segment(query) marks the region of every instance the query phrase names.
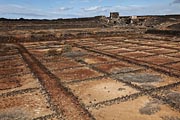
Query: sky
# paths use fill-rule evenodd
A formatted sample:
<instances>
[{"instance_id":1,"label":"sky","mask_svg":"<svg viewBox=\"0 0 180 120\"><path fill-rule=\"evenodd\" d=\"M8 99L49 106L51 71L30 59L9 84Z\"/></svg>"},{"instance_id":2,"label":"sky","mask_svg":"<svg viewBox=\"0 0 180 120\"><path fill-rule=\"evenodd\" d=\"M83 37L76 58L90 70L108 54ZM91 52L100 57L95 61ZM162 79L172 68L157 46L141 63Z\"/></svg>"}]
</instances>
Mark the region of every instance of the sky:
<instances>
[{"instance_id":1,"label":"sky","mask_svg":"<svg viewBox=\"0 0 180 120\"><path fill-rule=\"evenodd\" d=\"M0 0L0 18L12 18L17 19L17 18L38 19L47 19L68 18L90 17L102 15L109 16L110 11L111 12L118 12L121 16L142 15L159 15L176 14L180 14L180 0Z\"/></svg>"}]
</instances>

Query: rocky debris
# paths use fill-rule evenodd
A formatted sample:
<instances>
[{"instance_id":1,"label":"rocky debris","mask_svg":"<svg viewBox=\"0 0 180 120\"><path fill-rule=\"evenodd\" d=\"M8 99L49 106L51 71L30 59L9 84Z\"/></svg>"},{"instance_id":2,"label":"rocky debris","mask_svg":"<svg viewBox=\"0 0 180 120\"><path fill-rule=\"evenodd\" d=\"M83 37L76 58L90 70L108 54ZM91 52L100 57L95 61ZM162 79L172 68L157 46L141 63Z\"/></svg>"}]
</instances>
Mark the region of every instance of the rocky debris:
<instances>
[{"instance_id":1,"label":"rocky debris","mask_svg":"<svg viewBox=\"0 0 180 120\"><path fill-rule=\"evenodd\" d=\"M118 88L118 91L123 91L127 89L124 88Z\"/></svg>"},{"instance_id":2,"label":"rocky debris","mask_svg":"<svg viewBox=\"0 0 180 120\"><path fill-rule=\"evenodd\" d=\"M135 70L131 67L125 67L121 68L117 68L113 69L113 73L121 73L119 72L124 73L129 72Z\"/></svg>"},{"instance_id":3,"label":"rocky debris","mask_svg":"<svg viewBox=\"0 0 180 120\"><path fill-rule=\"evenodd\" d=\"M23 112L25 111L20 108L13 108L11 109L10 109L7 111L8 110L0 111L0 120L29 120L30 119L27 115L27 113Z\"/></svg>"},{"instance_id":4,"label":"rocky debris","mask_svg":"<svg viewBox=\"0 0 180 120\"><path fill-rule=\"evenodd\" d=\"M112 12L110 13L110 17L111 19L115 18L119 18L119 13L117 12Z\"/></svg>"},{"instance_id":5,"label":"rocky debris","mask_svg":"<svg viewBox=\"0 0 180 120\"><path fill-rule=\"evenodd\" d=\"M56 49L52 49L48 50L46 54L48 55L46 56L60 56L62 54L61 51L60 51Z\"/></svg>"},{"instance_id":6,"label":"rocky debris","mask_svg":"<svg viewBox=\"0 0 180 120\"><path fill-rule=\"evenodd\" d=\"M178 24L174 24L167 27L167 28L175 30L180 30L180 23L176 23Z\"/></svg>"},{"instance_id":7,"label":"rocky debris","mask_svg":"<svg viewBox=\"0 0 180 120\"><path fill-rule=\"evenodd\" d=\"M86 53L79 51L70 51L72 52L67 52L63 54L61 54L65 57L71 57L72 58L77 57L81 57L85 55L86 55Z\"/></svg>"},{"instance_id":8,"label":"rocky debris","mask_svg":"<svg viewBox=\"0 0 180 120\"><path fill-rule=\"evenodd\" d=\"M162 120L180 120L180 117L167 116L163 116L162 118L161 116Z\"/></svg>"},{"instance_id":9,"label":"rocky debris","mask_svg":"<svg viewBox=\"0 0 180 120\"><path fill-rule=\"evenodd\" d=\"M72 46L67 44L66 46L65 44L61 50L55 49L57 48L50 49L48 50L46 54L48 55L46 56L63 56L67 54L67 56L69 52L69 56L72 56L74 54L70 54L72 51Z\"/></svg>"},{"instance_id":10,"label":"rocky debris","mask_svg":"<svg viewBox=\"0 0 180 120\"><path fill-rule=\"evenodd\" d=\"M133 82L142 83L146 83L157 82L162 81L161 77L157 75L154 75L146 73L130 73L128 74L123 74L115 75L115 78L120 79L124 81Z\"/></svg>"},{"instance_id":11,"label":"rocky debris","mask_svg":"<svg viewBox=\"0 0 180 120\"><path fill-rule=\"evenodd\" d=\"M140 86L144 89L151 89L156 87L152 85L150 85L144 84Z\"/></svg>"},{"instance_id":12,"label":"rocky debris","mask_svg":"<svg viewBox=\"0 0 180 120\"><path fill-rule=\"evenodd\" d=\"M142 114L148 115L152 115L156 113L161 110L159 105L162 103L158 100L153 100L148 103L138 111Z\"/></svg>"},{"instance_id":13,"label":"rocky debris","mask_svg":"<svg viewBox=\"0 0 180 120\"><path fill-rule=\"evenodd\" d=\"M0 43L0 52L7 52L15 49L12 45Z\"/></svg>"},{"instance_id":14,"label":"rocky debris","mask_svg":"<svg viewBox=\"0 0 180 120\"><path fill-rule=\"evenodd\" d=\"M180 36L180 31L178 30L163 30L153 29L149 29L144 33L153 34L158 34L163 35L167 35Z\"/></svg>"},{"instance_id":15,"label":"rocky debris","mask_svg":"<svg viewBox=\"0 0 180 120\"><path fill-rule=\"evenodd\" d=\"M180 109L180 93L178 92L169 92L166 97L170 100L168 101L170 101L176 105L177 106L175 107Z\"/></svg>"}]
</instances>

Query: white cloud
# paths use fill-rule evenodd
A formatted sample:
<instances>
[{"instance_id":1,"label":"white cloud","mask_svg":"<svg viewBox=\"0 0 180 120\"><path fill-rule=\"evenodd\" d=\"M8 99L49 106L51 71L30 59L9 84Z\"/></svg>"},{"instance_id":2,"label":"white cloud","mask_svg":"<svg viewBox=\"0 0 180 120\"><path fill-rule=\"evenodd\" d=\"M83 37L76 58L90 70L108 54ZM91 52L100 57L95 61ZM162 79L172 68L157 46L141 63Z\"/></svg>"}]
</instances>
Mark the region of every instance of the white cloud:
<instances>
[{"instance_id":1,"label":"white cloud","mask_svg":"<svg viewBox=\"0 0 180 120\"><path fill-rule=\"evenodd\" d=\"M42 19L49 18L47 19L63 18L77 17L80 15L76 14L71 13L73 14L71 14L65 11L68 11L74 8L66 7L62 7L55 9L44 10L40 9L34 8L31 6L23 6L15 4L7 4L5 5L0 5L0 17L15 18L23 18Z\"/></svg>"},{"instance_id":2,"label":"white cloud","mask_svg":"<svg viewBox=\"0 0 180 120\"><path fill-rule=\"evenodd\" d=\"M102 0L70 0L70 3L73 4L77 2L82 2L87 3L92 2L96 2L100 3L104 1Z\"/></svg>"},{"instance_id":3,"label":"white cloud","mask_svg":"<svg viewBox=\"0 0 180 120\"><path fill-rule=\"evenodd\" d=\"M140 5L129 5L125 6L121 5L113 6L94 6L86 8L82 8L83 11L81 12L83 16L84 15L89 16L104 15L109 16L109 13L112 12L118 12L123 16L128 15L132 16L130 15L159 15L174 14L178 14L180 13L179 11L180 5L169 6L168 4L160 4L162 5L156 4L158 5L148 5L144 6Z\"/></svg>"},{"instance_id":4,"label":"white cloud","mask_svg":"<svg viewBox=\"0 0 180 120\"><path fill-rule=\"evenodd\" d=\"M110 12L120 12L120 14L125 12L125 13L129 12L127 13L133 13L133 12L142 10L144 7L142 6L135 5L123 6L117 5L119 6L94 6L86 8L82 8L83 11L87 13L86 14L92 15L96 16L94 15L100 15L98 14L105 15L109 15Z\"/></svg>"},{"instance_id":5,"label":"white cloud","mask_svg":"<svg viewBox=\"0 0 180 120\"><path fill-rule=\"evenodd\" d=\"M91 6L93 7L83 8L81 9L85 12L107 12L111 10L111 6Z\"/></svg>"},{"instance_id":6,"label":"white cloud","mask_svg":"<svg viewBox=\"0 0 180 120\"><path fill-rule=\"evenodd\" d=\"M50 19L55 18L64 18L83 17L88 17L100 15L104 15L109 16L109 13L112 12L119 12L121 16L128 15L145 15L171 14L179 14L180 12L179 13L180 4L176 4L170 5L167 3L159 5L160 4L154 5L148 5L144 6L136 5L125 5L105 6L97 5L93 6L80 8L75 6L71 7L72 5L70 7L68 6L58 6L47 9L42 9L36 8L32 6L28 5L24 5L24 6L16 4L7 4L5 5L1 4L0 7L0 17L7 17L11 16L13 18L18 18L22 17L27 18L46 18ZM94 0L80 0L85 2L92 1L96 1ZM177 0L174 0L174 2L177 2ZM74 0L72 1L76 1L78 0ZM101 0L100 0L98 1L103 1Z\"/></svg>"},{"instance_id":7,"label":"white cloud","mask_svg":"<svg viewBox=\"0 0 180 120\"><path fill-rule=\"evenodd\" d=\"M72 7L61 7L57 10L62 11L67 11L73 9Z\"/></svg>"},{"instance_id":8,"label":"white cloud","mask_svg":"<svg viewBox=\"0 0 180 120\"><path fill-rule=\"evenodd\" d=\"M84 8L82 9L85 11L96 11L100 9L102 7L98 6L92 6L94 7Z\"/></svg>"},{"instance_id":9,"label":"white cloud","mask_svg":"<svg viewBox=\"0 0 180 120\"><path fill-rule=\"evenodd\" d=\"M15 4L9 4L5 5L0 5L0 15L3 15L8 16L8 15L12 16L16 16L25 17L25 16L32 17L46 17L46 15L39 9L31 8Z\"/></svg>"},{"instance_id":10,"label":"white cloud","mask_svg":"<svg viewBox=\"0 0 180 120\"><path fill-rule=\"evenodd\" d=\"M21 13L16 12L12 13L14 12L10 13L6 13L12 15L22 16L23 18L23 16L30 17L36 17L34 18L39 17L41 18L42 17L47 17L47 16L43 14L33 13L27 13L19 12Z\"/></svg>"},{"instance_id":11,"label":"white cloud","mask_svg":"<svg viewBox=\"0 0 180 120\"><path fill-rule=\"evenodd\" d=\"M180 0L174 0L173 3L174 4L180 4Z\"/></svg>"}]
</instances>

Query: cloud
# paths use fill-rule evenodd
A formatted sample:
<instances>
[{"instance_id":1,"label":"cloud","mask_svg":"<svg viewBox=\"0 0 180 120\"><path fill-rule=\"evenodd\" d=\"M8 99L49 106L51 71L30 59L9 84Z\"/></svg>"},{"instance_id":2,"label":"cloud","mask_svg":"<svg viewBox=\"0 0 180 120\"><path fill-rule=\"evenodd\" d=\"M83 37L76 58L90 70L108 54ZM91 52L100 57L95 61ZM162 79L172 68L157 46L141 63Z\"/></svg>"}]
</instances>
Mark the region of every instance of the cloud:
<instances>
[{"instance_id":1,"label":"cloud","mask_svg":"<svg viewBox=\"0 0 180 120\"><path fill-rule=\"evenodd\" d=\"M13 15L22 16L23 18L23 16L36 17L48 17L46 15L40 14L36 13L38 14L34 13L24 13L20 12L22 13L14 12L16 13L5 13L8 14Z\"/></svg>"},{"instance_id":2,"label":"cloud","mask_svg":"<svg viewBox=\"0 0 180 120\"><path fill-rule=\"evenodd\" d=\"M12 12L16 12L14 11L19 12L19 11L24 12L28 12L26 11L31 12L37 11L36 12L41 10L39 9L32 8L25 6L23 6L15 4L8 4L6 5L0 5L0 11L1 13Z\"/></svg>"},{"instance_id":3,"label":"cloud","mask_svg":"<svg viewBox=\"0 0 180 120\"><path fill-rule=\"evenodd\" d=\"M75 4L73 3L81 2L88 3L92 1L93 0L70 0L70 4Z\"/></svg>"},{"instance_id":4,"label":"cloud","mask_svg":"<svg viewBox=\"0 0 180 120\"><path fill-rule=\"evenodd\" d=\"M164 14L175 14L179 13L179 6L180 0L171 0L173 1L173 5L169 5L168 3L152 5L126 5L116 4L118 5L113 5L109 4L109 6L105 6L105 4L98 4L100 3L90 6L87 5L91 4L89 3L83 3L79 4L77 3L84 2L93 2L98 1L103 3L106 0L70 0L77 2L73 4L73 6L69 1L68 3L72 5L68 5L61 6L62 4L63 3L59 3L59 5L52 6L47 8L47 7L36 6L36 7L26 4L27 5L13 4L0 4L0 17L17 18L22 18L20 17L27 18L34 18L41 19L48 18L46 19L62 18L87 17L91 17L100 15L104 15L109 16L110 11L111 12L119 12L121 16L128 15L153 15ZM79 8L80 5L85 5L80 7ZM88 6L88 7L84 7L87 6Z\"/></svg>"},{"instance_id":5,"label":"cloud","mask_svg":"<svg viewBox=\"0 0 180 120\"><path fill-rule=\"evenodd\" d=\"M73 4L79 2L88 3L93 2L100 3L104 1L102 0L70 0L70 4Z\"/></svg>"},{"instance_id":6,"label":"cloud","mask_svg":"<svg viewBox=\"0 0 180 120\"><path fill-rule=\"evenodd\" d=\"M94 6L86 8L82 8L83 11L92 16L92 15L96 16L94 15L100 15L98 14L105 15L109 15L110 12L119 12L120 14L122 13L126 13L124 14L128 13L132 13L132 11L134 12L141 11L145 8L142 6L135 5L123 6L117 5L119 6Z\"/></svg>"},{"instance_id":7,"label":"cloud","mask_svg":"<svg viewBox=\"0 0 180 120\"><path fill-rule=\"evenodd\" d=\"M71 7L64 7L49 9L48 10L33 8L35 7L29 6L27 5L23 6L16 4L1 4L0 7L0 17L15 18L21 18L38 19L52 19L61 18L65 18L80 17L80 15L72 12L71 14L70 10L74 9Z\"/></svg>"},{"instance_id":8,"label":"cloud","mask_svg":"<svg viewBox=\"0 0 180 120\"><path fill-rule=\"evenodd\" d=\"M105 12L109 11L111 7L109 6L91 6L93 7L83 8L81 9L85 12Z\"/></svg>"},{"instance_id":9,"label":"cloud","mask_svg":"<svg viewBox=\"0 0 180 120\"><path fill-rule=\"evenodd\" d=\"M121 16L125 16L138 15L161 15L174 14L178 14L179 12L179 7L178 5L170 6L167 4L160 4L162 5L156 4L158 5L126 5L122 6L124 5L108 6L93 6L85 8L82 8L82 13L81 11L82 16L84 15L88 16L92 16L103 15L109 16L109 13L112 12L119 12Z\"/></svg>"},{"instance_id":10,"label":"cloud","mask_svg":"<svg viewBox=\"0 0 180 120\"><path fill-rule=\"evenodd\" d=\"M28 17L35 17L33 18L38 17L46 17L45 13L44 15L43 13L40 9L30 8L28 7L15 4L8 4L6 5L0 5L0 14L3 15L7 16L8 15L13 16Z\"/></svg>"},{"instance_id":11,"label":"cloud","mask_svg":"<svg viewBox=\"0 0 180 120\"><path fill-rule=\"evenodd\" d=\"M171 3L176 4L180 4L180 0L175 0Z\"/></svg>"},{"instance_id":12,"label":"cloud","mask_svg":"<svg viewBox=\"0 0 180 120\"><path fill-rule=\"evenodd\" d=\"M81 8L85 11L96 11L100 9L102 7L98 6L95 6L87 8Z\"/></svg>"},{"instance_id":13,"label":"cloud","mask_svg":"<svg viewBox=\"0 0 180 120\"><path fill-rule=\"evenodd\" d=\"M73 9L72 7L61 7L57 10L62 11L67 11Z\"/></svg>"}]
</instances>

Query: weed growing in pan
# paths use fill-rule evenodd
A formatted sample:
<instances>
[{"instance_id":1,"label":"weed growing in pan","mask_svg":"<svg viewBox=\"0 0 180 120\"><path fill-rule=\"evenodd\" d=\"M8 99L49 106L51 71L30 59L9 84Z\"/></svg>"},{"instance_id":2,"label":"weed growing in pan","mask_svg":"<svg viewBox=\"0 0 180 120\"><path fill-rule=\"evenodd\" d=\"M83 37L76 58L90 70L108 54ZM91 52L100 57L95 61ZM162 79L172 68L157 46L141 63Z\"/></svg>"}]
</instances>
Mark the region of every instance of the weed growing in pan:
<instances>
[{"instance_id":1,"label":"weed growing in pan","mask_svg":"<svg viewBox=\"0 0 180 120\"><path fill-rule=\"evenodd\" d=\"M73 51L72 50L72 46L70 45L67 45L63 46L64 47L60 50L56 49L51 49L47 51L47 56L61 56L65 53Z\"/></svg>"}]
</instances>

